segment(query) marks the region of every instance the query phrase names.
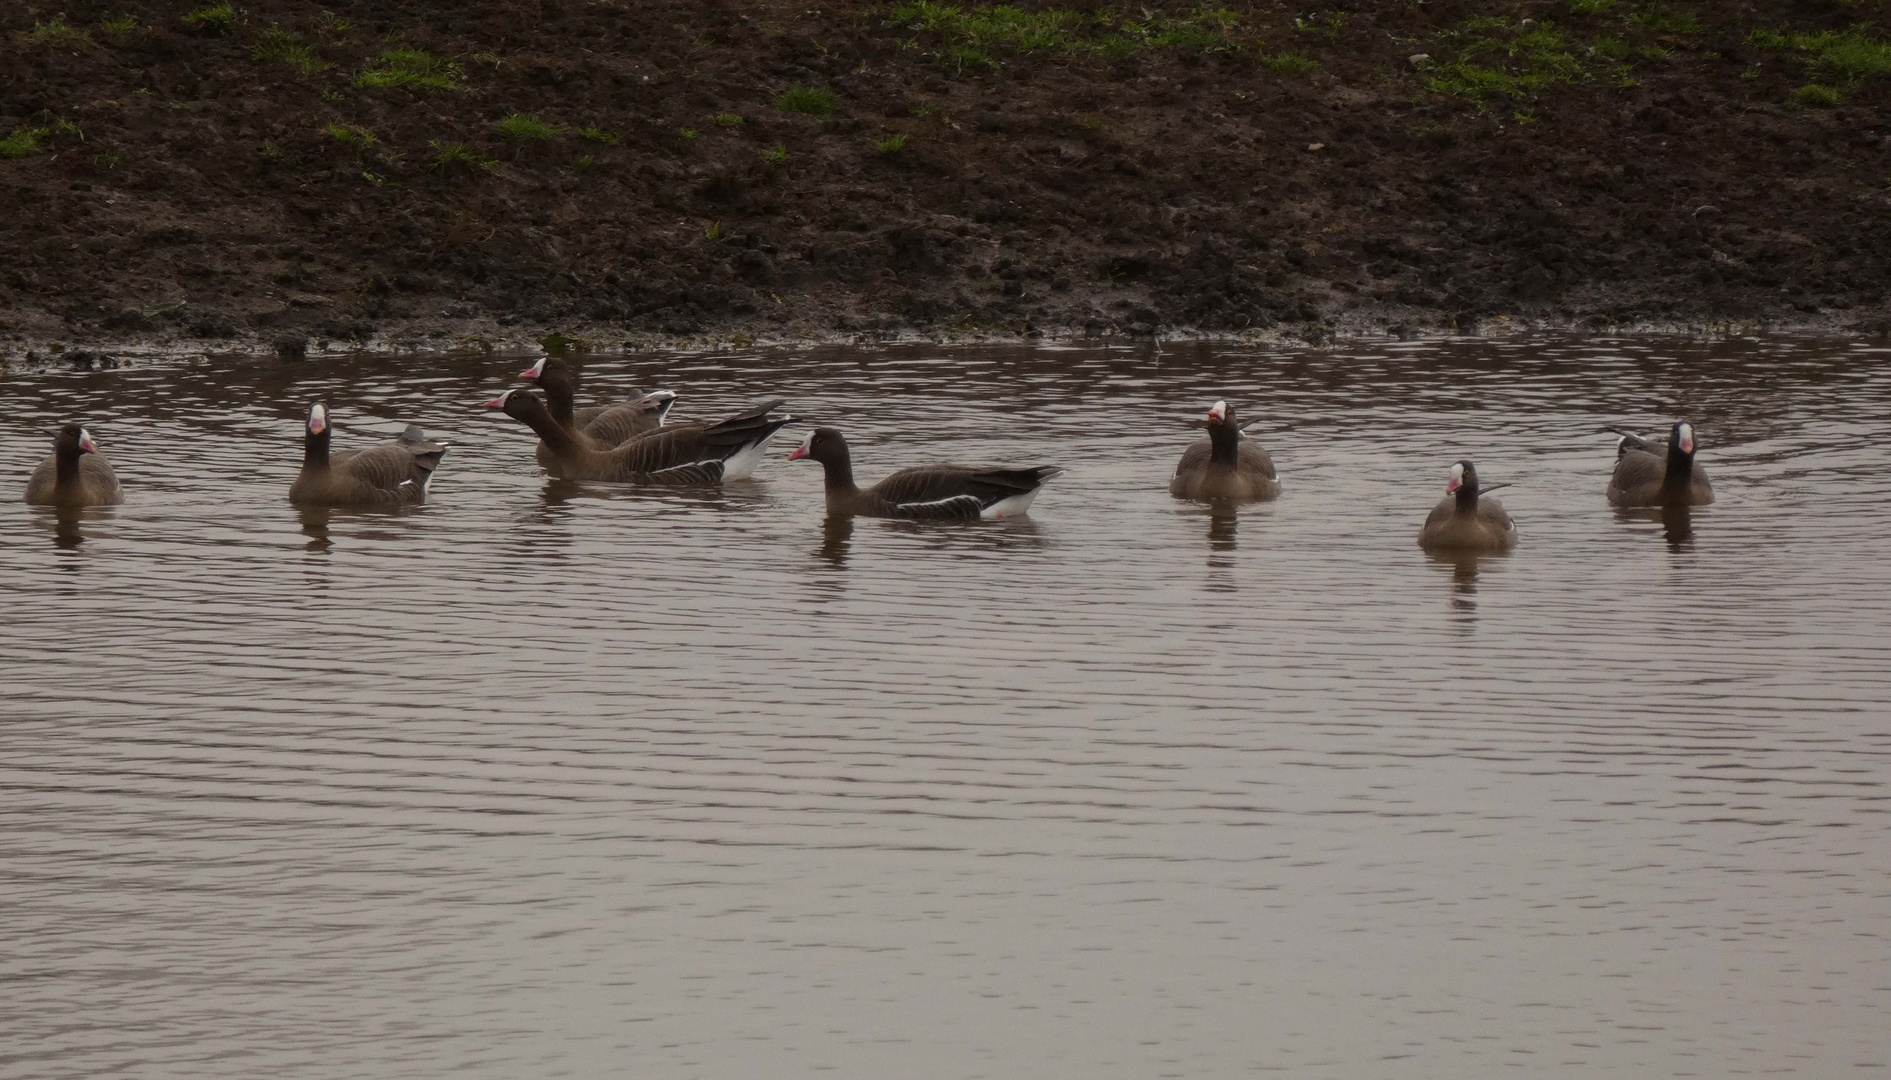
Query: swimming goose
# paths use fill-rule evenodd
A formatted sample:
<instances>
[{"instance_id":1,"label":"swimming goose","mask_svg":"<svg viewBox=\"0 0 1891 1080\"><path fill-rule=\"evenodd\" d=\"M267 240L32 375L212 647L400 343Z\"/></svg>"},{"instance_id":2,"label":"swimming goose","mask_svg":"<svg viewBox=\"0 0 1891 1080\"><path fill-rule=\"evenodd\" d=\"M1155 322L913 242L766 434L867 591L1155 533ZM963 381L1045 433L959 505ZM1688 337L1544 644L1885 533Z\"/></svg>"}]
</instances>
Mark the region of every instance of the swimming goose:
<instances>
[{"instance_id":1,"label":"swimming goose","mask_svg":"<svg viewBox=\"0 0 1891 1080\"><path fill-rule=\"evenodd\" d=\"M1048 465L1021 469L975 469L952 466L932 466L904 469L863 490L855 486L848 445L839 430L824 427L814 429L803 443L789 455L789 460L811 459L823 465L828 514L917 519L957 519L1002 518L1025 515L1043 484L1066 470Z\"/></svg>"},{"instance_id":2,"label":"swimming goose","mask_svg":"<svg viewBox=\"0 0 1891 1080\"><path fill-rule=\"evenodd\" d=\"M1172 497L1201 500L1261 500L1276 497L1281 489L1275 469L1268 454L1259 444L1249 439L1235 422L1234 411L1225 401L1216 401L1205 419L1208 434L1187 446L1178 464L1170 485Z\"/></svg>"},{"instance_id":3,"label":"swimming goose","mask_svg":"<svg viewBox=\"0 0 1891 1080\"><path fill-rule=\"evenodd\" d=\"M1424 549L1475 552L1494 552L1507 550L1515 545L1517 538L1515 525L1501 504L1496 499L1480 499L1478 477L1473 463L1467 459L1453 463L1446 489L1447 495L1432 510L1420 532L1417 543Z\"/></svg>"},{"instance_id":4,"label":"swimming goose","mask_svg":"<svg viewBox=\"0 0 1891 1080\"><path fill-rule=\"evenodd\" d=\"M398 439L330 456L331 429L324 404L311 405L305 425L304 465L289 491L290 502L301 505L358 507L395 506L424 502L436 467L449 448L449 444L427 440L419 427L411 424Z\"/></svg>"},{"instance_id":5,"label":"swimming goose","mask_svg":"<svg viewBox=\"0 0 1891 1080\"><path fill-rule=\"evenodd\" d=\"M26 504L71 507L121 504L124 500L122 489L108 460L100 453L88 430L75 423L63 426L54 438L54 453L41 461L29 478L23 499Z\"/></svg>"},{"instance_id":6,"label":"swimming goose","mask_svg":"<svg viewBox=\"0 0 1891 1080\"><path fill-rule=\"evenodd\" d=\"M1703 469L1694 460L1696 446L1692 424L1684 420L1674 423L1664 452L1659 443L1612 427L1603 429L1618 434L1617 459L1605 495L1612 506L1624 507L1707 505L1714 501L1711 485Z\"/></svg>"},{"instance_id":7,"label":"swimming goose","mask_svg":"<svg viewBox=\"0 0 1891 1080\"><path fill-rule=\"evenodd\" d=\"M631 438L662 426L665 416L677 397L673 391L661 390L609 405L574 408L574 387L562 363L547 355L519 374L521 379L536 382L543 388L548 409L554 420L592 449L609 450ZM541 444L538 456L541 464L549 468L550 451Z\"/></svg>"},{"instance_id":8,"label":"swimming goose","mask_svg":"<svg viewBox=\"0 0 1891 1080\"><path fill-rule=\"evenodd\" d=\"M528 391L513 389L486 403L487 410L504 412L537 432L555 460L548 470L566 479L602 481L634 481L674 484L712 484L752 477L768 440L794 417L769 415L783 403L774 399L718 422L669 425L633 438L611 450L596 450L579 444L569 431L554 421L544 401Z\"/></svg>"}]
</instances>

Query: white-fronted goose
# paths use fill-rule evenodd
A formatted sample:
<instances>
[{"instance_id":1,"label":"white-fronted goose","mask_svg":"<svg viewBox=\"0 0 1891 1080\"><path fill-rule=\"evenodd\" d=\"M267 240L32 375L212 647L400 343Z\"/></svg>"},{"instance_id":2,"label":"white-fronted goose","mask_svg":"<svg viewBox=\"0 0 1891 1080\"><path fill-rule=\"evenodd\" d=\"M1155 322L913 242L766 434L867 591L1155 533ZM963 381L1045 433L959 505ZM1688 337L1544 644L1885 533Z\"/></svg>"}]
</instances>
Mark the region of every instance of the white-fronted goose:
<instances>
[{"instance_id":1,"label":"white-fronted goose","mask_svg":"<svg viewBox=\"0 0 1891 1080\"><path fill-rule=\"evenodd\" d=\"M1248 501L1275 498L1281 490L1276 471L1267 452L1237 427L1233 409L1224 401L1216 401L1204 420L1208 434L1185 448L1169 487L1174 497L1197 500Z\"/></svg>"},{"instance_id":2,"label":"white-fronted goose","mask_svg":"<svg viewBox=\"0 0 1891 1080\"><path fill-rule=\"evenodd\" d=\"M854 483L849 447L840 431L824 427L814 429L803 443L789 455L789 460L811 459L823 465L828 514L898 518L967 520L1025 515L1043 484L1066 471L1059 467L1045 466L1017 469L976 469L953 466L929 466L905 469L895 473L870 488L861 489Z\"/></svg>"},{"instance_id":3,"label":"white-fronted goose","mask_svg":"<svg viewBox=\"0 0 1891 1080\"><path fill-rule=\"evenodd\" d=\"M547 355L519 374L521 379L536 382L543 388L548 409L554 420L575 436L581 444L597 450L610 450L631 438L659 428L677 395L673 391L659 390L614 404L576 408L574 386L562 362ZM549 468L550 452L542 443L538 455L542 466Z\"/></svg>"},{"instance_id":4,"label":"white-fronted goose","mask_svg":"<svg viewBox=\"0 0 1891 1080\"><path fill-rule=\"evenodd\" d=\"M449 448L448 444L426 440L420 428L410 425L399 439L330 456L331 430L325 407L318 403L310 406L305 427L305 451L302 469L288 491L291 502L299 505L357 507L396 506L424 502L434 470Z\"/></svg>"},{"instance_id":5,"label":"white-fronted goose","mask_svg":"<svg viewBox=\"0 0 1891 1080\"><path fill-rule=\"evenodd\" d=\"M124 500L122 489L108 460L100 453L88 430L77 424L66 424L54 437L54 453L41 461L29 478L23 499L26 504L71 507L121 504Z\"/></svg>"},{"instance_id":6,"label":"white-fronted goose","mask_svg":"<svg viewBox=\"0 0 1891 1080\"><path fill-rule=\"evenodd\" d=\"M1473 463L1467 459L1453 463L1446 489L1447 495L1432 510L1419 534L1418 544L1428 550L1472 552L1492 552L1508 550L1517 543L1516 526L1498 500L1479 497L1479 481Z\"/></svg>"},{"instance_id":7,"label":"white-fronted goose","mask_svg":"<svg viewBox=\"0 0 1891 1080\"><path fill-rule=\"evenodd\" d=\"M1665 449L1657 442L1612 427L1604 429L1618 434L1617 459L1606 493L1609 503L1619 507L1676 506L1705 505L1714 502L1713 490L1704 470L1695 463L1695 440L1693 426L1685 420L1673 424Z\"/></svg>"},{"instance_id":8,"label":"white-fronted goose","mask_svg":"<svg viewBox=\"0 0 1891 1080\"><path fill-rule=\"evenodd\" d=\"M595 450L579 444L571 433L553 420L545 403L527 390L508 390L484 406L489 410L502 411L536 431L555 459L548 471L570 480L631 481L673 484L712 484L750 478L761 459L767 441L794 417L769 415L782 404L780 400L769 401L718 422L669 425L633 438L612 450Z\"/></svg>"}]
</instances>

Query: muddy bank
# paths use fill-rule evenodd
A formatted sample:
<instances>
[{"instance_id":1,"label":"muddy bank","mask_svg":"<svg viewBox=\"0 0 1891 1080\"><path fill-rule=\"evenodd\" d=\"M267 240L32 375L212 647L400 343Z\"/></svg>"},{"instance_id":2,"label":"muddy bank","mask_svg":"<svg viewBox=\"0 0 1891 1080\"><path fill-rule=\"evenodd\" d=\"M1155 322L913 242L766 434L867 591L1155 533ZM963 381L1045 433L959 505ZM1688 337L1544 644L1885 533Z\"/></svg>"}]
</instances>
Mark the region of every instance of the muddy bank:
<instances>
[{"instance_id":1,"label":"muddy bank","mask_svg":"<svg viewBox=\"0 0 1891 1080\"><path fill-rule=\"evenodd\" d=\"M519 344L556 332L603 345L696 339L784 341L911 334L948 338L1205 334L1322 340L1337 335L1473 332L1510 326L1883 329L1891 312L1891 78L1876 66L1890 21L1885 3L1458 2L1149 8L1028 5L1016 16L895 3L840 7L558 0L452 5L416 0L314 3L257 0L237 10L194 3L67 3L60 14L13 7L0 24L0 353L117 347Z\"/></svg>"}]
</instances>

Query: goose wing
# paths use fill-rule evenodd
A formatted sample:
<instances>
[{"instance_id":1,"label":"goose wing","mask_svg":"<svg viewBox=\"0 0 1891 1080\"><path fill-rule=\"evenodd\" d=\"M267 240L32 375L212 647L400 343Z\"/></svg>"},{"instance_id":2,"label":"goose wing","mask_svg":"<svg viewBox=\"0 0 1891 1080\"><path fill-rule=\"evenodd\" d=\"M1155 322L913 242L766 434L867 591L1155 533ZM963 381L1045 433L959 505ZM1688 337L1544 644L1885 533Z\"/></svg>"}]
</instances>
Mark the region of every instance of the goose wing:
<instances>
[{"instance_id":1,"label":"goose wing","mask_svg":"<svg viewBox=\"0 0 1891 1080\"><path fill-rule=\"evenodd\" d=\"M635 400L596 409L581 410L576 414L579 430L597 446L611 448L619 446L630 439L661 428L664 414L675 397L674 393L662 392L641 397ZM592 414L585 420L584 413Z\"/></svg>"},{"instance_id":2,"label":"goose wing","mask_svg":"<svg viewBox=\"0 0 1891 1080\"><path fill-rule=\"evenodd\" d=\"M661 428L628 441L608 455L615 470L624 475L642 476L659 483L714 483L724 478L728 461L744 451L757 448L795 418L770 414L784 402L774 399L712 424L688 424Z\"/></svg>"},{"instance_id":3,"label":"goose wing","mask_svg":"<svg viewBox=\"0 0 1891 1080\"><path fill-rule=\"evenodd\" d=\"M890 516L974 519L1004 500L1034 493L1044 482L1064 471L1060 468L1047 466L1019 469L996 469L980 470L951 466L910 468L891 475L864 493Z\"/></svg>"}]
</instances>

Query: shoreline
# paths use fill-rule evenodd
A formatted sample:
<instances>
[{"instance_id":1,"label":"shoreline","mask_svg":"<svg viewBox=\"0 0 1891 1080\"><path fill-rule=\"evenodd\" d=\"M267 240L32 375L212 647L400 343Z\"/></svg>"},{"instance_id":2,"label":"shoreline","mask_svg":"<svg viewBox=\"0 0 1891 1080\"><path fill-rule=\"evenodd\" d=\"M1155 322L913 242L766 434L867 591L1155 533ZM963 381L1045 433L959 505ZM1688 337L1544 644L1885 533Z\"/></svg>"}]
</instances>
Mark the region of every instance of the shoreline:
<instances>
[{"instance_id":1,"label":"shoreline","mask_svg":"<svg viewBox=\"0 0 1891 1080\"><path fill-rule=\"evenodd\" d=\"M1338 350L1381 342L1438 342L1540 337L1563 339L1639 338L1708 341L1775 337L1862 341L1891 338L1891 319L1845 320L1834 318L1788 322L1710 320L1655 322L1619 326L1496 317L1467 331L1435 326L1340 326L1318 333L1282 329L1248 334L1183 330L1145 334L1089 334L1071 327L1008 333L911 328L872 332L758 336L740 332L686 336L622 334L609 328L579 327L575 331L522 332L490 322L465 322L448 331L435 324L418 325L413 332L344 342L300 338L301 352L285 349L283 336L247 335L236 338L149 337L141 335L89 335L83 339L52 337L0 343L0 372L63 367L70 369L109 368L128 360L175 360L202 357L246 357L294 362L363 355L516 355L551 352L577 355L698 354L744 350L788 351L840 347L908 347L1081 346L1110 347L1202 344L1241 347ZM543 340L557 333L566 343L549 348Z\"/></svg>"}]
</instances>

